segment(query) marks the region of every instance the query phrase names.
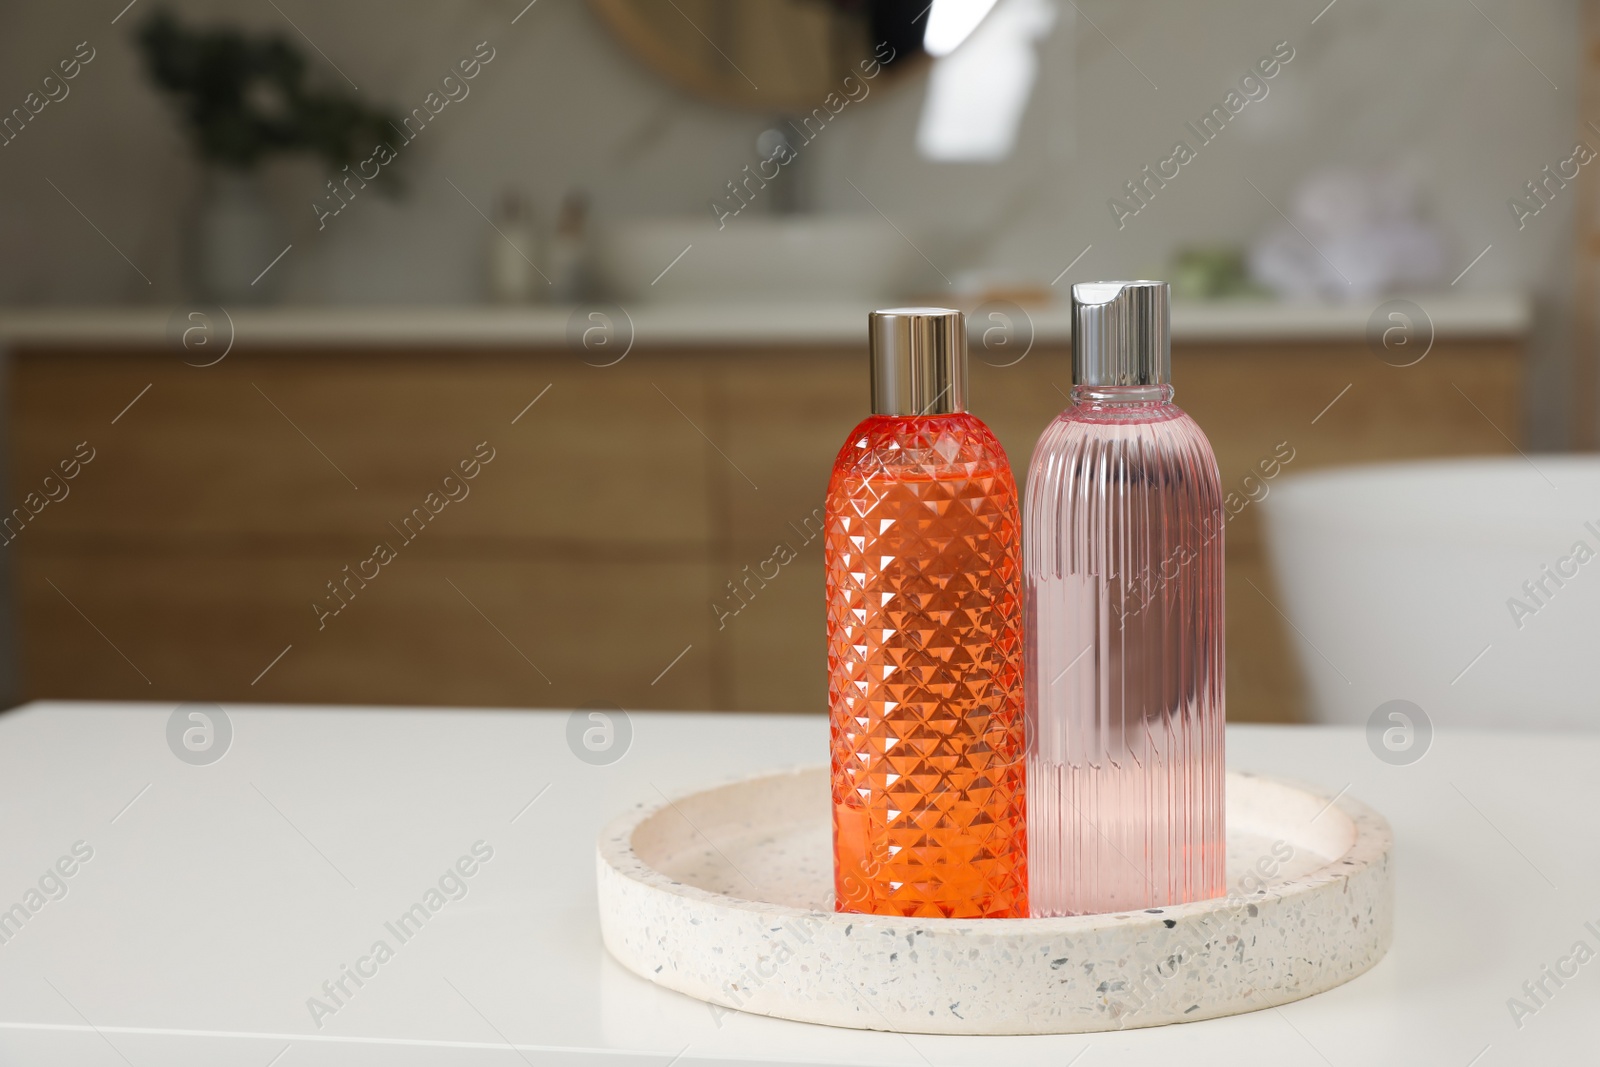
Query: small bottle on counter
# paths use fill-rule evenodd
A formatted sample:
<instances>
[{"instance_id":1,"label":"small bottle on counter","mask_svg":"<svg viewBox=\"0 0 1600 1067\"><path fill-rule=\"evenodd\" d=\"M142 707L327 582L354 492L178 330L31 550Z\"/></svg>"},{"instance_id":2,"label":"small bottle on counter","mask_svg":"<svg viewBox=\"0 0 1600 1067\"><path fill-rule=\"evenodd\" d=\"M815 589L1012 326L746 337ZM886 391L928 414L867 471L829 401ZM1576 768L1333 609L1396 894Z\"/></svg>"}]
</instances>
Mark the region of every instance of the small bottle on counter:
<instances>
[{"instance_id":1,"label":"small bottle on counter","mask_svg":"<svg viewBox=\"0 0 1600 1067\"><path fill-rule=\"evenodd\" d=\"M902 308L871 313L869 321L872 415L854 429L838 455L826 494L825 553L836 909L845 912L924 917L1024 917L1028 914L1020 515L1015 483L1003 448L985 424L966 411L967 361L964 315L942 308Z\"/></svg>"},{"instance_id":2,"label":"small bottle on counter","mask_svg":"<svg viewBox=\"0 0 1600 1067\"><path fill-rule=\"evenodd\" d=\"M540 253L538 237L526 199L519 191L509 190L500 197L496 208L495 231L488 235L487 260L488 293L492 302L500 304L524 304L532 302L546 282L540 275L536 266Z\"/></svg>"},{"instance_id":3,"label":"small bottle on counter","mask_svg":"<svg viewBox=\"0 0 1600 1067\"><path fill-rule=\"evenodd\" d=\"M546 273L550 280L550 299L558 303L574 303L586 297L587 279L587 249L586 245L588 204L584 194L575 190L567 193L563 200L548 251Z\"/></svg>"},{"instance_id":4,"label":"small bottle on counter","mask_svg":"<svg viewBox=\"0 0 1600 1067\"><path fill-rule=\"evenodd\" d=\"M1159 281L1084 283L1073 286L1072 404L1042 433L1030 466L1026 500L1026 560L1030 894L1035 916L1132 911L1221 896L1225 891L1223 534L1225 518L1217 461L1206 437L1194 420L1171 402L1168 286Z\"/></svg>"}]
</instances>

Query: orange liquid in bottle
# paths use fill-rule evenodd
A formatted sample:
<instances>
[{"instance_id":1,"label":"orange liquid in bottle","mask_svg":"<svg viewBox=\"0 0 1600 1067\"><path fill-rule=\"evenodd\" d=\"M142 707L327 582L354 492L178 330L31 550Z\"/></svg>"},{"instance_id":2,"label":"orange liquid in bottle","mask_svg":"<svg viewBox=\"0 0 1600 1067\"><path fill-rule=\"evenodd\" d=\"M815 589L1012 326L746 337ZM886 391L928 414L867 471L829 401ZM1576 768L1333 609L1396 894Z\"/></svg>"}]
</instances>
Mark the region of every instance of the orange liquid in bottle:
<instances>
[{"instance_id":1,"label":"orange liquid in bottle","mask_svg":"<svg viewBox=\"0 0 1600 1067\"><path fill-rule=\"evenodd\" d=\"M838 911L921 917L1026 917L1028 913L1026 852L1021 540L1016 487L1002 447L980 420L965 413L918 417L871 416L855 429L836 461L827 499L826 553L836 905Z\"/></svg>"}]
</instances>

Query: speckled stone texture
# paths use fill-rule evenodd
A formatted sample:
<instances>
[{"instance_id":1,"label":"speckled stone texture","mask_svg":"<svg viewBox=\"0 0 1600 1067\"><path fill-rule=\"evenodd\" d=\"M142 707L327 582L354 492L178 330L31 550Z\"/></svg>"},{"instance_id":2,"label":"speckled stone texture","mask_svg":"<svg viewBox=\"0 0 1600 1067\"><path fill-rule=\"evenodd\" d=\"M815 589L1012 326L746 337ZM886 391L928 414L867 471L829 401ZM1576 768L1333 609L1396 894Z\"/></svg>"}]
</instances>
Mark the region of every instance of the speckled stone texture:
<instances>
[{"instance_id":1,"label":"speckled stone texture","mask_svg":"<svg viewBox=\"0 0 1600 1067\"><path fill-rule=\"evenodd\" d=\"M1227 780L1228 896L1142 912L1043 919L904 919L832 913L828 770L820 767L763 775L628 813L605 828L597 847L600 918L605 945L622 964L655 983L725 1007L795 1020L868 1029L951 1034L1075 1033L1158 1025L1241 1013L1297 1000L1348 981L1374 965L1389 947L1392 930L1391 832L1382 817L1359 803L1281 781L1230 772Z\"/></svg>"}]
</instances>

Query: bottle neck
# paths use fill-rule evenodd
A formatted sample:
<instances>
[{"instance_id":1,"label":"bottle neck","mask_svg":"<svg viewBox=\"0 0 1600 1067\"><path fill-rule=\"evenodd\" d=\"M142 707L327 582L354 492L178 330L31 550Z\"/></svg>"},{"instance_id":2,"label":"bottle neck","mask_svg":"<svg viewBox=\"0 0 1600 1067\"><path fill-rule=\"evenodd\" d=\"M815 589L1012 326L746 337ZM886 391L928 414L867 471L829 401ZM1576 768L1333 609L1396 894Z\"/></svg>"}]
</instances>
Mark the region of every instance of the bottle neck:
<instances>
[{"instance_id":1,"label":"bottle neck","mask_svg":"<svg viewBox=\"0 0 1600 1067\"><path fill-rule=\"evenodd\" d=\"M1075 384L1072 388L1072 400L1075 405L1102 408L1121 408L1167 404L1173 400L1176 391L1171 384L1164 383L1159 385L1137 386L1119 386Z\"/></svg>"}]
</instances>

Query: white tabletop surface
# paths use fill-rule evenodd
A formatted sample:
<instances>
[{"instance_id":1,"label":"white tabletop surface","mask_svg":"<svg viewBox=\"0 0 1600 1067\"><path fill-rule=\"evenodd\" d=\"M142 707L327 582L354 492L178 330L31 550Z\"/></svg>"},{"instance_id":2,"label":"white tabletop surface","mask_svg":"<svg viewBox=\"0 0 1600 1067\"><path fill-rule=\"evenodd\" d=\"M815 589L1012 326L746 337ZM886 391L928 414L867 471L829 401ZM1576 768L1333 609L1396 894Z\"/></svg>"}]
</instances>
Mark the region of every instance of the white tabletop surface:
<instances>
[{"instance_id":1,"label":"white tabletop surface","mask_svg":"<svg viewBox=\"0 0 1600 1067\"><path fill-rule=\"evenodd\" d=\"M605 306L614 329L642 346L865 345L866 313L881 302L812 300L727 303L662 302L627 305L618 316L615 305L505 307L396 306L231 308L213 329L230 331L242 344L289 347L329 346L563 347L592 323L584 315ZM1362 341L1382 298L1346 303L1240 300L1211 302L1175 301L1171 312L1171 330L1177 342ZM0 308L0 342L31 346L147 347L176 342L186 322L184 306ZM1523 294L1450 292L1410 296L1438 337L1456 339L1520 338L1528 333L1532 319L1532 302ZM1066 344L1070 339L1070 307L1061 303L1029 307L1015 327L1023 336L1030 325L1037 344ZM1412 324L1426 336L1425 324Z\"/></svg>"},{"instance_id":2,"label":"white tabletop surface","mask_svg":"<svg viewBox=\"0 0 1600 1067\"><path fill-rule=\"evenodd\" d=\"M638 979L609 959L597 935L592 844L602 824L628 807L746 774L825 758L826 724L820 716L634 713L627 754L607 767L582 763L567 746L567 713L226 706L233 733L226 755L206 767L180 762L167 743L172 704L38 703L0 716L0 909L12 906L81 841L65 896L47 900L0 948L0 1064L303 1067L314 1065L786 1063L928 1065L1182 1064L1186 1067L1591 1064L1600 1059L1600 958L1589 960L1517 1025L1506 1002L1581 942L1600 951L1600 737L1436 731L1428 754L1409 767L1381 763L1356 728L1230 727L1229 766L1342 789L1386 814L1396 833L1398 893L1395 946L1374 970L1343 987L1281 1009L1178 1026L1079 1037L961 1038L859 1032L721 1012ZM402 944L386 928L480 840L493 850L454 899ZM397 948L318 1028L306 1001L381 938Z\"/></svg>"}]
</instances>

